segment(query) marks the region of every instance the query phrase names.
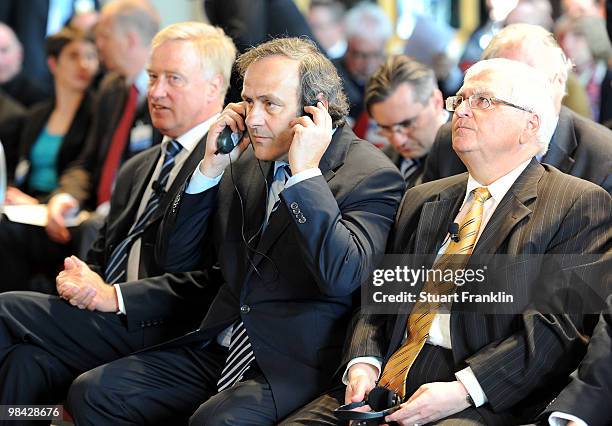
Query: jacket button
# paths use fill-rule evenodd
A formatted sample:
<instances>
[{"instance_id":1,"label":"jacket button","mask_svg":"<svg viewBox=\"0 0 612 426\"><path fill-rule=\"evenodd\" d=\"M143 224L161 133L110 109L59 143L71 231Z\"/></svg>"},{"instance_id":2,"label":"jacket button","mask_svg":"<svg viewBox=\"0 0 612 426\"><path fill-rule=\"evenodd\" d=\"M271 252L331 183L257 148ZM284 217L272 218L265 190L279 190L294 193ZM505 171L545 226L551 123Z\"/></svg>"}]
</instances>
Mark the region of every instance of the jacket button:
<instances>
[{"instance_id":1,"label":"jacket button","mask_svg":"<svg viewBox=\"0 0 612 426\"><path fill-rule=\"evenodd\" d=\"M247 305L242 305L240 308L241 313L246 314L250 312L250 307Z\"/></svg>"},{"instance_id":2,"label":"jacket button","mask_svg":"<svg viewBox=\"0 0 612 426\"><path fill-rule=\"evenodd\" d=\"M306 218L302 216L298 218L298 223L303 224L306 222Z\"/></svg>"},{"instance_id":3,"label":"jacket button","mask_svg":"<svg viewBox=\"0 0 612 426\"><path fill-rule=\"evenodd\" d=\"M298 209L299 206L297 202L293 202L290 204L290 208L293 209Z\"/></svg>"}]
</instances>

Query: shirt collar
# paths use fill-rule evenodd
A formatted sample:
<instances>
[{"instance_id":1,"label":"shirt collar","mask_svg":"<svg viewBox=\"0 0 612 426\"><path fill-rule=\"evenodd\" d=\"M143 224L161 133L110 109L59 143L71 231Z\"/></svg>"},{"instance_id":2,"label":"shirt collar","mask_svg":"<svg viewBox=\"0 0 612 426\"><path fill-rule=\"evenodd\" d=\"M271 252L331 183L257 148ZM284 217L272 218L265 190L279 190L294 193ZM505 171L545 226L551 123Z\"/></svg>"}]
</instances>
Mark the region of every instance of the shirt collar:
<instances>
[{"instance_id":1,"label":"shirt collar","mask_svg":"<svg viewBox=\"0 0 612 426\"><path fill-rule=\"evenodd\" d=\"M489 185L487 186L481 184L469 174L468 178L466 194L464 201L464 205L473 190L479 187L484 187L488 189L492 199L497 203L500 202L509 190L516 180L530 163L532 159L529 159L518 166L505 175L501 177Z\"/></svg>"},{"instance_id":2,"label":"shirt collar","mask_svg":"<svg viewBox=\"0 0 612 426\"><path fill-rule=\"evenodd\" d=\"M194 150L198 143L204 136L208 131L212 124L215 122L219 115L219 113L216 113L208 119L192 128L182 135L175 139L189 154ZM163 143L164 149L167 144L172 138L164 135Z\"/></svg>"}]
</instances>

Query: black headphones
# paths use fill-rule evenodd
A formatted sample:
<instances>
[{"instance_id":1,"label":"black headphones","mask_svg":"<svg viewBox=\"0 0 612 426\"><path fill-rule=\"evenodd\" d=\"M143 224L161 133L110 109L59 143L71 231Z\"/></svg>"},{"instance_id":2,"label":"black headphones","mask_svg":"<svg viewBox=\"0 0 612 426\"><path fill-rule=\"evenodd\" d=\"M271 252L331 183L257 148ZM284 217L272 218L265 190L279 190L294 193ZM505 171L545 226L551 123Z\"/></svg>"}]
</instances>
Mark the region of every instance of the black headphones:
<instances>
[{"instance_id":1,"label":"black headphones","mask_svg":"<svg viewBox=\"0 0 612 426\"><path fill-rule=\"evenodd\" d=\"M388 415L399 409L402 401L400 395L387 388L377 386L370 391L366 400L359 402L355 402L341 406L334 411L334 415L340 420L349 420L358 421L357 425L376 425L385 423L384 418ZM367 412L351 411L361 406L369 405L373 411Z\"/></svg>"}]
</instances>

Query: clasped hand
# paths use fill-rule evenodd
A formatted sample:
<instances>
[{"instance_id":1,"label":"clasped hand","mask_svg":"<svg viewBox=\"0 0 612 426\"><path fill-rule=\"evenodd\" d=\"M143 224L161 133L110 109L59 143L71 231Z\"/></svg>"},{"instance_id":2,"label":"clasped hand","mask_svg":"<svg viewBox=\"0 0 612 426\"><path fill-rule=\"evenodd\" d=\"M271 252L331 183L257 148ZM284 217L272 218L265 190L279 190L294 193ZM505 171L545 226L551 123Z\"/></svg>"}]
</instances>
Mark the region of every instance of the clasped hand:
<instances>
[{"instance_id":1,"label":"clasped hand","mask_svg":"<svg viewBox=\"0 0 612 426\"><path fill-rule=\"evenodd\" d=\"M118 304L116 291L114 287L104 282L101 276L90 269L87 264L74 255L64 260L64 270L60 272L56 278L56 287L58 292L61 297L80 309L96 310L104 312L118 312Z\"/></svg>"}]
</instances>

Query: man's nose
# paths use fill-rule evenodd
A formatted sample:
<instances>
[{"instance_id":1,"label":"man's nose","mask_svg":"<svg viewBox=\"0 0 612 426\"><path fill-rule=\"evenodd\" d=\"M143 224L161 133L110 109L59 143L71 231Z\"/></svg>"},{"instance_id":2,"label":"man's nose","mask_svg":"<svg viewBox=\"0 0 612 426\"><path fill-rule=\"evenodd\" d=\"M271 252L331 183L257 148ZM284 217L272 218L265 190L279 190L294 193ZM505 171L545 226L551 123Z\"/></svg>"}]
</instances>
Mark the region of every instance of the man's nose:
<instances>
[{"instance_id":1,"label":"man's nose","mask_svg":"<svg viewBox=\"0 0 612 426\"><path fill-rule=\"evenodd\" d=\"M263 125L264 121L263 116L263 112L261 106L254 105L246 109L247 114L245 120L245 124L249 127L257 127Z\"/></svg>"}]
</instances>

